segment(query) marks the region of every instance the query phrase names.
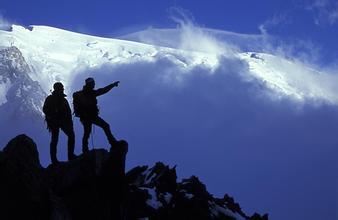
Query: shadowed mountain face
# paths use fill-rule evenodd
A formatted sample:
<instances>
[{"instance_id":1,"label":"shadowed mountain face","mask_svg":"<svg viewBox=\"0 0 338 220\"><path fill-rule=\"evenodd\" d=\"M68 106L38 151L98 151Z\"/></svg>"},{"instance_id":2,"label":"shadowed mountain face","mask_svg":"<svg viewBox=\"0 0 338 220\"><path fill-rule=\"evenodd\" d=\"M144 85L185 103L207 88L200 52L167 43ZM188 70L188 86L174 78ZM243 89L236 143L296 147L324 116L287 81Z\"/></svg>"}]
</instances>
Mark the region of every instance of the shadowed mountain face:
<instances>
[{"instance_id":1,"label":"shadowed mountain face","mask_svg":"<svg viewBox=\"0 0 338 220\"><path fill-rule=\"evenodd\" d=\"M43 101L46 95L37 81L33 81L29 76L34 70L28 65L19 49L14 46L11 47L5 48L0 50L0 92L1 90L0 99L0 110L1 114L6 114L10 118L21 116L30 117L37 117L41 116L41 109Z\"/></svg>"},{"instance_id":2,"label":"shadowed mountain face","mask_svg":"<svg viewBox=\"0 0 338 220\"><path fill-rule=\"evenodd\" d=\"M117 147L108 151L101 149L90 151L87 155L82 155L75 160L44 168L40 164L37 148L33 140L24 135L20 135L10 141L3 151L0 151L0 219L44 219L62 220L83 219L205 219L222 219L226 220L237 219L268 219L267 215L261 216L257 214L250 217L244 213L234 199L226 195L220 199L214 198L207 190L205 185L194 176L177 183L176 170L159 162L153 167L142 166L136 167L125 174L125 161L128 148L127 142L121 141Z\"/></svg>"}]
</instances>

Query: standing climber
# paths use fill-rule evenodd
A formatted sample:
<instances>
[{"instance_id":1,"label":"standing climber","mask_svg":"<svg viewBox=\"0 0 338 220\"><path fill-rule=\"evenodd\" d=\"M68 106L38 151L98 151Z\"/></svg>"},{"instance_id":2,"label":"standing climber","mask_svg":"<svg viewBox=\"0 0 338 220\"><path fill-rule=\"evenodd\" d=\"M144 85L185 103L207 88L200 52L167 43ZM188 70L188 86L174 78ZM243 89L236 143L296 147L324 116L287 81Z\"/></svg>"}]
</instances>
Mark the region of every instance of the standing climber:
<instances>
[{"instance_id":1,"label":"standing climber","mask_svg":"<svg viewBox=\"0 0 338 220\"><path fill-rule=\"evenodd\" d=\"M46 99L43 106L43 110L47 124L48 129L51 133L50 151L50 155L52 164L56 164L60 162L57 159L57 146L59 135L60 128L67 136L68 138L68 160L72 160L76 157L74 154L75 141L75 137L71 112L71 110L65 95L64 92L64 85L60 82L56 82L53 86L54 91Z\"/></svg>"},{"instance_id":2,"label":"standing climber","mask_svg":"<svg viewBox=\"0 0 338 220\"><path fill-rule=\"evenodd\" d=\"M113 88L118 86L119 81L112 83L105 87L97 89L94 89L95 85L95 82L93 78L87 78L84 85L82 90L78 91L73 94L73 98L74 110L75 116L79 117L84 129L84 132L82 142L82 149L83 153L87 153L89 150L88 145L88 141L91 131L93 124L101 127L104 131L109 143L110 143L111 147L115 145L117 141L111 132L109 124L100 117L99 116L99 109L97 105L97 97L104 94L108 92Z\"/></svg>"}]
</instances>

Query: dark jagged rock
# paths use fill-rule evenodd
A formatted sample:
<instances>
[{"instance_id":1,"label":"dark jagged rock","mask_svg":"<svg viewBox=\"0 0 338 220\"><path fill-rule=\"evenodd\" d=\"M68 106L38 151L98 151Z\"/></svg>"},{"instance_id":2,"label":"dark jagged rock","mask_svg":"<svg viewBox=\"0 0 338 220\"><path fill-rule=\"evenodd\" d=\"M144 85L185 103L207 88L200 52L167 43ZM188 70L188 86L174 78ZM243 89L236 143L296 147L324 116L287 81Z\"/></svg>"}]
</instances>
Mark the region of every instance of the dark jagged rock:
<instances>
[{"instance_id":1,"label":"dark jagged rock","mask_svg":"<svg viewBox=\"0 0 338 220\"><path fill-rule=\"evenodd\" d=\"M256 213L249 218L251 220L268 220L268 214L264 214L262 217L260 214Z\"/></svg>"},{"instance_id":2,"label":"dark jagged rock","mask_svg":"<svg viewBox=\"0 0 338 220\"><path fill-rule=\"evenodd\" d=\"M109 152L102 149L93 150L71 161L49 166L44 169L40 164L36 144L28 137L24 135L19 135L8 143L8 144L0 154L0 220L14 219L73 220L96 219L100 220L117 219L133 220L138 219L164 220L179 219L194 219L198 220L211 219L230 220L234 219L267 220L267 215L262 216L255 213L251 218L244 214L240 207L230 196L226 195L222 199L214 198L207 190L205 185L195 176L177 182L176 167L171 168L159 162L153 167L143 166L136 167L125 174L125 161L128 148L127 142L121 141Z\"/></svg>"},{"instance_id":3,"label":"dark jagged rock","mask_svg":"<svg viewBox=\"0 0 338 220\"><path fill-rule=\"evenodd\" d=\"M146 166L139 166L129 171L126 175L127 182L129 183L130 189L127 196L128 214L127 219L147 218L154 219L197 219L201 220L218 219L222 220L245 219L267 219L267 216L256 215L252 217L245 215L238 204L231 197L227 195L222 199L214 198L207 190L205 185L195 176L183 180L177 184L176 168L170 168L162 163L158 162L150 169Z\"/></svg>"},{"instance_id":4,"label":"dark jagged rock","mask_svg":"<svg viewBox=\"0 0 338 220\"><path fill-rule=\"evenodd\" d=\"M171 169L167 166L160 162L157 162L153 168L148 169L148 166L137 167L133 169L127 173L127 178L130 184L136 185L140 187L157 188L158 190L165 191L172 193L177 190L177 182L176 184L177 177L175 167Z\"/></svg>"},{"instance_id":5,"label":"dark jagged rock","mask_svg":"<svg viewBox=\"0 0 338 220\"><path fill-rule=\"evenodd\" d=\"M37 149L35 143L31 139L24 135L19 135L8 143L4 149L2 155L3 156L0 167L0 219L24 219L30 216L34 219L44 219L48 218L49 208L49 203L47 187L43 180L43 169L40 164Z\"/></svg>"},{"instance_id":6,"label":"dark jagged rock","mask_svg":"<svg viewBox=\"0 0 338 220\"><path fill-rule=\"evenodd\" d=\"M232 197L227 194L225 194L223 198L224 199L218 200L218 202L223 204L227 206L231 211L239 213L241 216L245 216L247 217L243 212L239 204L235 202L235 201Z\"/></svg>"}]
</instances>

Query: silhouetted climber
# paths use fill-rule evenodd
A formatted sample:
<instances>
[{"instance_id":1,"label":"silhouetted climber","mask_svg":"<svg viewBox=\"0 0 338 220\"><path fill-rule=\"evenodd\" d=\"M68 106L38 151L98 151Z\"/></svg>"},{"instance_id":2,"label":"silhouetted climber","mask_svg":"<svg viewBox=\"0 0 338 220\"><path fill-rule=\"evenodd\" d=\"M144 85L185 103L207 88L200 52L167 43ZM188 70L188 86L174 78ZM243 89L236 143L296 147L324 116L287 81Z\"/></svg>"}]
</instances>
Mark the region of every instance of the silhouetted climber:
<instances>
[{"instance_id":1,"label":"silhouetted climber","mask_svg":"<svg viewBox=\"0 0 338 220\"><path fill-rule=\"evenodd\" d=\"M50 151L50 155L52 164L56 164L60 162L57 159L57 146L60 128L68 137L68 159L71 160L75 158L74 152L75 142L75 137L71 112L71 110L67 100L65 97L63 84L60 82L56 82L53 86L54 91L46 99L43 106L43 111L45 115L46 120L48 129L51 133Z\"/></svg>"},{"instance_id":2,"label":"silhouetted climber","mask_svg":"<svg viewBox=\"0 0 338 220\"><path fill-rule=\"evenodd\" d=\"M73 94L73 98L74 110L75 116L79 117L82 124L84 128L84 132L82 142L82 150L84 154L89 151L88 145L88 141L92 127L92 123L100 127L104 130L105 134L107 137L108 141L113 148L117 141L111 132L109 124L100 117L99 116L99 109L97 105L97 97L106 93L110 91L113 87L117 87L120 81L117 81L103 88L95 90L95 82L93 78L87 78L84 85L82 90L78 91Z\"/></svg>"}]
</instances>

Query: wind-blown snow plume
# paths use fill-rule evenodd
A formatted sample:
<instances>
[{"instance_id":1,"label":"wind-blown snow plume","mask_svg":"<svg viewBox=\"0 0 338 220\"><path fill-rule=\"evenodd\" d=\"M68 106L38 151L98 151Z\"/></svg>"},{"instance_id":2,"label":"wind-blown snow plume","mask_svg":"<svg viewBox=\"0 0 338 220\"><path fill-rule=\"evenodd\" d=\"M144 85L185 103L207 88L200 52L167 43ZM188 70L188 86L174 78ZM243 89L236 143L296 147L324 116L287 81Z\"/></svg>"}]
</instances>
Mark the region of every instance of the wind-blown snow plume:
<instances>
[{"instance_id":1,"label":"wind-blown snow plume","mask_svg":"<svg viewBox=\"0 0 338 220\"><path fill-rule=\"evenodd\" d=\"M226 42L221 42L219 41L211 35L206 32L196 24L194 24L194 20L192 16L188 16L188 12L184 11L183 9L177 8L171 8L171 18L177 23L180 36L179 42L179 48L181 49L193 51L199 51L217 55L228 56L233 56L237 52L234 45L230 45Z\"/></svg>"},{"instance_id":2,"label":"wind-blown snow plume","mask_svg":"<svg viewBox=\"0 0 338 220\"><path fill-rule=\"evenodd\" d=\"M10 28L12 24L9 20L7 20L0 12L0 30L6 30L10 29Z\"/></svg>"}]
</instances>

